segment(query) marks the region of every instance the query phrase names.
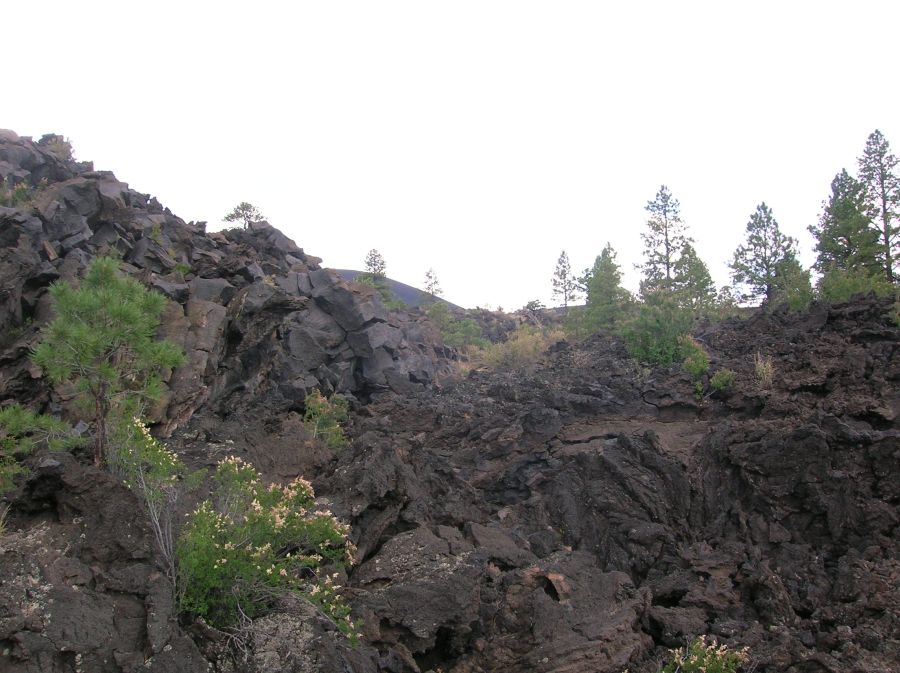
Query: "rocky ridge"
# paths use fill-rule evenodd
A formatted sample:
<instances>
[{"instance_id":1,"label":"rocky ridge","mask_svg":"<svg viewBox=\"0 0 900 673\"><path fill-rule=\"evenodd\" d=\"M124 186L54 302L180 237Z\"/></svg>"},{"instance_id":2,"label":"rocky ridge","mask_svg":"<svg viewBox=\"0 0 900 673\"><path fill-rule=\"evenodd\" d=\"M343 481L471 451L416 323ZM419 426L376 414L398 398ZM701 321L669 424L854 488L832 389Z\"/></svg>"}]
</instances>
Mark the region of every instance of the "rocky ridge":
<instances>
[{"instance_id":1,"label":"rocky ridge","mask_svg":"<svg viewBox=\"0 0 900 673\"><path fill-rule=\"evenodd\" d=\"M737 372L733 388L696 399L691 379L677 368L643 368L630 361L617 339L600 334L581 344L558 343L537 364L517 372L474 371L464 378L447 377L451 366L435 334L415 317L386 313L375 293L343 283L271 226L206 235L201 224L186 223L107 173L57 158L42 144L1 132L0 175L46 185L29 208L0 209L0 306L7 329L0 354L1 396L52 410L67 406L39 380L26 355L48 313L45 289L55 278L75 279L92 256L117 249L131 272L171 298L164 331L188 352L188 363L174 374L155 428L194 464L212 464L226 453L242 455L275 480L303 472L340 517L351 523L359 561L343 581L357 615L364 620L364 643L350 648L310 605L286 602L278 614L260 621L239 670L393 672L559 671L593 673L655 670L667 650L702 632L750 649L757 672L895 671L900 665L900 464L898 331L885 304L871 298L840 306L815 306L802 316L780 312L699 328L696 336L712 356L712 370L727 367ZM12 531L0 541L0 669L17 672L229 670L216 634L177 621L166 580L154 565L149 535L128 489L69 456L38 456L32 477L12 496ZM306 440L297 412L313 386L353 396L352 447L337 454ZM773 358L773 384L759 386L752 361L757 353Z\"/></svg>"}]
</instances>

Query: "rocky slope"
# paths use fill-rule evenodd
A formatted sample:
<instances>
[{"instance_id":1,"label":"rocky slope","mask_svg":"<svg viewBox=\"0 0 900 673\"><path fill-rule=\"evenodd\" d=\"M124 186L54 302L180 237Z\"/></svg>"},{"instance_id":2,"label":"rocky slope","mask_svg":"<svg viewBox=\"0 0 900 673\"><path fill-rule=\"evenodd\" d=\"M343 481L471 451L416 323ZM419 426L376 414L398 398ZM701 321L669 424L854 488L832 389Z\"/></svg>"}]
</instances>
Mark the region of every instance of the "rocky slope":
<instances>
[{"instance_id":1,"label":"rocky slope","mask_svg":"<svg viewBox=\"0 0 900 673\"><path fill-rule=\"evenodd\" d=\"M655 670L667 650L703 632L750 650L756 670L805 673L900 670L900 463L898 330L885 304L872 299L834 307L816 306L802 316L778 312L700 329L697 336L712 355L713 369L727 367L738 373L732 390L695 399L692 382L679 369L644 369L628 359L620 343L601 334L579 345L559 343L539 363L517 372L476 371L457 379L434 332L413 317L386 313L374 293L344 283L270 226L209 235L103 172L57 159L44 145L0 132L0 175L46 185L29 208L0 209L0 310L5 328L0 356L0 396L52 410L65 408L27 361L39 324L48 318L47 285L57 278L74 279L93 255L117 249L132 272L171 298L164 332L184 346L189 362L174 374L155 429L189 462L208 466L229 452L250 459L272 480L304 473L351 528L360 561L343 580L357 615L365 621L363 644L351 648L310 605L286 602L278 614L259 622L241 670L392 672L556 671L594 673ZM70 456L36 456L33 476L12 496L10 532L0 540L0 671L196 671L228 668L216 633L177 621L166 580L155 566L148 531L128 490ZM306 439L297 413L313 386L353 396L352 447L336 454ZM773 358L773 384L759 385L752 362L757 353Z\"/></svg>"}]
</instances>

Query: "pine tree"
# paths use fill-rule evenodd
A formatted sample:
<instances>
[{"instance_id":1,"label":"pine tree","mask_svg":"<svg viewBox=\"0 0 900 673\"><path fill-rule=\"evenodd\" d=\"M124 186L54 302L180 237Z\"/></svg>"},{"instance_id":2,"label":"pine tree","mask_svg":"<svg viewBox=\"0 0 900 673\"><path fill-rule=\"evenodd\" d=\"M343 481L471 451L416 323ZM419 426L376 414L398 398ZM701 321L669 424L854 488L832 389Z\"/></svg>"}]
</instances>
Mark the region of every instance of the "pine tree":
<instances>
[{"instance_id":1,"label":"pine tree","mask_svg":"<svg viewBox=\"0 0 900 673\"><path fill-rule=\"evenodd\" d=\"M373 280L377 281L385 278L386 274L386 265L384 260L380 253L375 249L371 249L367 255L365 261L366 272L370 275Z\"/></svg>"},{"instance_id":2,"label":"pine tree","mask_svg":"<svg viewBox=\"0 0 900 673\"><path fill-rule=\"evenodd\" d=\"M809 231L817 238L816 249L818 254L815 268L823 274L833 269L874 271L880 268L877 231L871 227L871 219L868 215L864 185L851 176L846 170L842 170L831 182L831 194L827 202L823 202L823 212L817 225L810 226Z\"/></svg>"},{"instance_id":3,"label":"pine tree","mask_svg":"<svg viewBox=\"0 0 900 673\"><path fill-rule=\"evenodd\" d=\"M645 249L645 263L639 267L645 276L641 282L641 293L643 294L660 289L671 290L678 257L685 244L691 240L686 236L686 228L681 219L679 201L674 198L666 186L662 185L654 200L647 202L646 210L651 214L647 222L647 232L641 234Z\"/></svg>"},{"instance_id":4,"label":"pine tree","mask_svg":"<svg viewBox=\"0 0 900 673\"><path fill-rule=\"evenodd\" d=\"M896 278L894 271L894 259L900 240L900 178L897 173L898 159L891 153L889 143L877 129L868 137L863 154L859 159L859 181L864 185L868 212L878 233L880 250L879 254L883 272L887 281L893 283Z\"/></svg>"},{"instance_id":5,"label":"pine tree","mask_svg":"<svg viewBox=\"0 0 900 673\"><path fill-rule=\"evenodd\" d=\"M630 293L621 286L621 271L616 259L616 253L611 245L607 243L586 278L586 288L587 296L584 317L585 326L588 330L593 331L600 327L611 328L620 320L630 300Z\"/></svg>"},{"instance_id":6,"label":"pine tree","mask_svg":"<svg viewBox=\"0 0 900 673\"><path fill-rule=\"evenodd\" d=\"M241 222L244 228L248 228L251 224L265 220L265 218L259 210L253 205L247 202L242 202L223 218L225 222Z\"/></svg>"},{"instance_id":7,"label":"pine tree","mask_svg":"<svg viewBox=\"0 0 900 673\"><path fill-rule=\"evenodd\" d=\"M432 268L429 268L425 277L425 290L432 298L441 295L442 293L436 274Z\"/></svg>"},{"instance_id":8,"label":"pine tree","mask_svg":"<svg viewBox=\"0 0 900 673\"><path fill-rule=\"evenodd\" d=\"M893 285L885 279L882 248L879 242L879 231L872 223L866 198L865 186L843 170L831 183L832 192L827 202L823 203L823 212L817 225L810 226L809 230L817 239L816 250L818 254L815 267L821 274L817 288L819 295L829 301L846 301L856 294L863 294L874 291L878 294L890 294Z\"/></svg>"},{"instance_id":9,"label":"pine tree","mask_svg":"<svg viewBox=\"0 0 900 673\"><path fill-rule=\"evenodd\" d=\"M94 463L99 466L105 460L108 441L113 425L142 415L144 404L159 399L162 391L162 372L182 364L184 355L172 342L156 340L156 331L167 300L161 294L147 289L137 281L120 275L117 262L110 258L98 258L92 262L79 288L75 288L66 283L56 283L49 288L52 305L57 317L44 329L43 340L34 350L33 359L56 384L73 384L80 397L87 405L95 427L94 446Z\"/></svg>"},{"instance_id":10,"label":"pine tree","mask_svg":"<svg viewBox=\"0 0 900 673\"><path fill-rule=\"evenodd\" d=\"M673 287L680 303L696 315L707 311L715 305L716 297L716 289L706 264L700 259L692 245L686 242L683 246L679 257L674 266Z\"/></svg>"},{"instance_id":11,"label":"pine tree","mask_svg":"<svg viewBox=\"0 0 900 673\"><path fill-rule=\"evenodd\" d=\"M733 282L746 286L747 290L742 296L743 301L762 299L766 304L770 304L776 299L776 275L780 264L790 259L796 260L795 240L783 234L769 207L765 203L761 203L752 215L746 226L746 243L738 247L730 264Z\"/></svg>"},{"instance_id":12,"label":"pine tree","mask_svg":"<svg viewBox=\"0 0 900 673\"><path fill-rule=\"evenodd\" d=\"M563 250L558 260L553 276L551 280L553 289L552 294L554 298L560 298L564 307L568 307L569 303L574 299L577 291L577 284L571 270L571 265L567 253Z\"/></svg>"}]
</instances>

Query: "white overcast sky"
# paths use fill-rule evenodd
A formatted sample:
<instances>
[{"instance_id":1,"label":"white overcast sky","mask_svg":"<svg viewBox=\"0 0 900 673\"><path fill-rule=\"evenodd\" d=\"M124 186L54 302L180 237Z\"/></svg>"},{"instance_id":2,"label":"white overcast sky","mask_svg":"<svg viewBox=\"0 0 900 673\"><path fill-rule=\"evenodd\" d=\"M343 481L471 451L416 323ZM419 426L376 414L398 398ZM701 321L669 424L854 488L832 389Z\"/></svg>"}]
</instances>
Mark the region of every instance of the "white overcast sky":
<instances>
[{"instance_id":1,"label":"white overcast sky","mask_svg":"<svg viewBox=\"0 0 900 673\"><path fill-rule=\"evenodd\" d=\"M51 131L71 138L77 157L109 170L138 190L152 194L179 216L222 228L221 217L240 201L250 201L308 252L335 268L360 268L370 247L383 253L389 277L421 287L427 268L434 267L447 299L462 305L519 308L532 298L550 302L550 279L561 250L566 249L577 272L590 265L608 240L617 251L629 286L636 289L646 202L666 183L681 203L683 217L718 285L728 283L728 262L757 203L767 201L784 231L800 240L804 264L814 261L807 225L816 222L832 178L844 166L853 173L868 134L878 127L900 151L899 2L528 2L457 1L357 2L58 2L5 2L0 17L5 62L0 98L0 126L34 138Z\"/></svg>"}]
</instances>

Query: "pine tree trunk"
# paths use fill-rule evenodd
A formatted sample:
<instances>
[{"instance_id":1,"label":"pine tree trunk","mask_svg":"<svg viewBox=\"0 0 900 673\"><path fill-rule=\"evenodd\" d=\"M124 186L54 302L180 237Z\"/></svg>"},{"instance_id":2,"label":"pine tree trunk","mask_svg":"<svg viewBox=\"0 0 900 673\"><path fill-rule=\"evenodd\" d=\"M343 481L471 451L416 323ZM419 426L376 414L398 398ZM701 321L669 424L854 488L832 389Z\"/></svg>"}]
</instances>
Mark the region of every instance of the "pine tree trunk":
<instances>
[{"instance_id":1,"label":"pine tree trunk","mask_svg":"<svg viewBox=\"0 0 900 673\"><path fill-rule=\"evenodd\" d=\"M882 184L882 234L884 242L885 266L885 272L888 282L893 284L894 280L893 269L893 262L891 248L891 236L890 217L888 211L888 197Z\"/></svg>"},{"instance_id":2,"label":"pine tree trunk","mask_svg":"<svg viewBox=\"0 0 900 673\"><path fill-rule=\"evenodd\" d=\"M108 405L106 398L107 391L107 387L104 383L101 387L95 400L95 415L96 435L94 445L94 454L93 459L96 467L102 467L106 451L107 441L107 427Z\"/></svg>"}]
</instances>

